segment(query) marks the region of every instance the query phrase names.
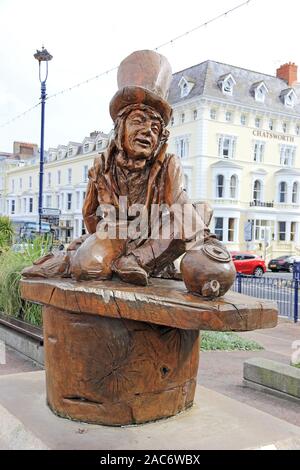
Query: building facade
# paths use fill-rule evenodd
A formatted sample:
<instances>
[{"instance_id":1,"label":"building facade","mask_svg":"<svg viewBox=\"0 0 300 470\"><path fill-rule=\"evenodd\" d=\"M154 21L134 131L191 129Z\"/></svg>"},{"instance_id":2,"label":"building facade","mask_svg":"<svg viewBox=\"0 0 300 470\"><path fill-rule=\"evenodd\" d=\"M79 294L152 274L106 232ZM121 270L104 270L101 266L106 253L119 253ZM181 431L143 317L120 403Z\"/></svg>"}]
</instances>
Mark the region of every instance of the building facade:
<instances>
[{"instance_id":1,"label":"building facade","mask_svg":"<svg viewBox=\"0 0 300 470\"><path fill-rule=\"evenodd\" d=\"M80 143L76 142L70 142L66 145L60 145L45 152L45 158L43 188L43 207L46 213L54 209L60 209L59 225L53 227L59 239L65 242L69 242L73 239L85 233L85 228L82 215L82 207L88 179L88 170L92 165L96 155L106 148L109 136L101 132L93 132ZM38 218L39 172L39 155L37 150L27 154L14 152L13 157L14 165L7 166L8 159L6 159L6 166L5 173L2 173L4 188L2 194L2 213L8 215L18 228L27 222L37 224Z\"/></svg>"},{"instance_id":2,"label":"building facade","mask_svg":"<svg viewBox=\"0 0 300 470\"><path fill-rule=\"evenodd\" d=\"M279 68L275 77L211 61L206 62L174 74L169 96L174 111L170 129L170 149L181 157L184 170L186 188L193 201L204 200L209 201L214 211L211 228L230 250L255 250L268 257L299 253L300 249L300 102L300 88L297 83L297 65L289 63Z\"/></svg>"}]
</instances>

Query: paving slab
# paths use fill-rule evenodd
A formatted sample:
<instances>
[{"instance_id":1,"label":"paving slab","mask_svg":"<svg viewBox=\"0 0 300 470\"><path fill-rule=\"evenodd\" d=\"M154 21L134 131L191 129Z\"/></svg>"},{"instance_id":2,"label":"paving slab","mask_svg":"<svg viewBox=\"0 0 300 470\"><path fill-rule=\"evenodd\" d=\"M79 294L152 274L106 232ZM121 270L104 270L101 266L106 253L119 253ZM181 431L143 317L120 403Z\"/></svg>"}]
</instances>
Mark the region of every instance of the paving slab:
<instances>
[{"instance_id":1,"label":"paving slab","mask_svg":"<svg viewBox=\"0 0 300 470\"><path fill-rule=\"evenodd\" d=\"M55 416L46 405L44 371L38 371L4 376L0 377L0 443L8 449L75 449L116 450L128 449L132 450L143 449L151 450L184 449L235 449L260 448L273 445L278 449L286 447L288 441L293 448L300 449L300 428L263 412L201 386L197 388L194 407L186 412L169 419L137 426L115 427L92 425L72 421Z\"/></svg>"}]
</instances>

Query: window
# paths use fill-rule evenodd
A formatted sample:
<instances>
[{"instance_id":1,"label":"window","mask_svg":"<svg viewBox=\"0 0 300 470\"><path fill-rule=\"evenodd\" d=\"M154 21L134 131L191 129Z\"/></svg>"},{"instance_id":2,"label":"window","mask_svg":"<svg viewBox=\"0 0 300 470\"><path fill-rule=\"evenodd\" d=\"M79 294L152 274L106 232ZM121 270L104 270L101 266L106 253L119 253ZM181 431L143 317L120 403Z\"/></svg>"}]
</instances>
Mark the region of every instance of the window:
<instances>
[{"instance_id":1,"label":"window","mask_svg":"<svg viewBox=\"0 0 300 470\"><path fill-rule=\"evenodd\" d=\"M224 175L217 175L216 181L217 185L216 188L216 192L217 198L223 198L224 196L224 179Z\"/></svg>"},{"instance_id":2,"label":"window","mask_svg":"<svg viewBox=\"0 0 300 470\"><path fill-rule=\"evenodd\" d=\"M72 168L68 168L68 184L71 184L72 182Z\"/></svg>"},{"instance_id":3,"label":"window","mask_svg":"<svg viewBox=\"0 0 300 470\"><path fill-rule=\"evenodd\" d=\"M217 119L216 118L216 111L215 109L211 109L210 112L210 118L213 120Z\"/></svg>"},{"instance_id":4,"label":"window","mask_svg":"<svg viewBox=\"0 0 300 470\"><path fill-rule=\"evenodd\" d=\"M47 195L46 198L46 206L47 208L51 208L52 204L52 197L51 195Z\"/></svg>"},{"instance_id":5,"label":"window","mask_svg":"<svg viewBox=\"0 0 300 470\"><path fill-rule=\"evenodd\" d=\"M33 211L33 199L31 196L29 199L29 213L32 213Z\"/></svg>"},{"instance_id":6,"label":"window","mask_svg":"<svg viewBox=\"0 0 300 470\"><path fill-rule=\"evenodd\" d=\"M25 197L23 200L23 213L26 213L27 211L27 200Z\"/></svg>"},{"instance_id":7,"label":"window","mask_svg":"<svg viewBox=\"0 0 300 470\"><path fill-rule=\"evenodd\" d=\"M73 148L71 147L69 147L68 152L68 156L72 156L73 154Z\"/></svg>"},{"instance_id":8,"label":"window","mask_svg":"<svg viewBox=\"0 0 300 470\"><path fill-rule=\"evenodd\" d=\"M233 218L229 218L228 221L228 240L229 242L233 242L234 241L235 225L235 219Z\"/></svg>"},{"instance_id":9,"label":"window","mask_svg":"<svg viewBox=\"0 0 300 470\"><path fill-rule=\"evenodd\" d=\"M284 166L293 167L295 158L296 146L281 145L280 148L280 164Z\"/></svg>"},{"instance_id":10,"label":"window","mask_svg":"<svg viewBox=\"0 0 300 470\"><path fill-rule=\"evenodd\" d=\"M174 118L172 115L171 122L171 126L174 126Z\"/></svg>"},{"instance_id":11,"label":"window","mask_svg":"<svg viewBox=\"0 0 300 470\"><path fill-rule=\"evenodd\" d=\"M292 192L292 203L297 203L298 201L298 183L296 182L293 183Z\"/></svg>"},{"instance_id":12,"label":"window","mask_svg":"<svg viewBox=\"0 0 300 470\"><path fill-rule=\"evenodd\" d=\"M102 140L98 140L97 143L97 150L101 150L103 147L103 141Z\"/></svg>"},{"instance_id":13,"label":"window","mask_svg":"<svg viewBox=\"0 0 300 470\"><path fill-rule=\"evenodd\" d=\"M193 113L193 119L196 120L197 118L197 113L198 115L197 110L194 110Z\"/></svg>"},{"instance_id":14,"label":"window","mask_svg":"<svg viewBox=\"0 0 300 470\"><path fill-rule=\"evenodd\" d=\"M220 157L227 158L234 158L236 138L234 137L223 135L225 136L219 136L218 141L218 154Z\"/></svg>"},{"instance_id":15,"label":"window","mask_svg":"<svg viewBox=\"0 0 300 470\"><path fill-rule=\"evenodd\" d=\"M58 170L57 173L57 184L60 185L61 183L61 170Z\"/></svg>"},{"instance_id":16,"label":"window","mask_svg":"<svg viewBox=\"0 0 300 470\"><path fill-rule=\"evenodd\" d=\"M262 86L257 87L255 91L255 100L259 102L263 102L265 101L266 91L266 87L264 85L260 85Z\"/></svg>"},{"instance_id":17,"label":"window","mask_svg":"<svg viewBox=\"0 0 300 470\"><path fill-rule=\"evenodd\" d=\"M72 193L67 193L67 210L71 210L72 208Z\"/></svg>"},{"instance_id":18,"label":"window","mask_svg":"<svg viewBox=\"0 0 300 470\"><path fill-rule=\"evenodd\" d=\"M176 154L182 158L188 157L189 151L189 141L188 137L180 137L176 139Z\"/></svg>"},{"instance_id":19,"label":"window","mask_svg":"<svg viewBox=\"0 0 300 470\"><path fill-rule=\"evenodd\" d=\"M285 241L286 239L286 222L278 222L278 229L279 237L279 241Z\"/></svg>"},{"instance_id":20,"label":"window","mask_svg":"<svg viewBox=\"0 0 300 470\"><path fill-rule=\"evenodd\" d=\"M19 189L22 190L22 179L20 176L19 181Z\"/></svg>"},{"instance_id":21,"label":"window","mask_svg":"<svg viewBox=\"0 0 300 470\"><path fill-rule=\"evenodd\" d=\"M261 163L263 160L263 156L265 143L257 141L257 142L254 143L254 153L253 158L255 162Z\"/></svg>"},{"instance_id":22,"label":"window","mask_svg":"<svg viewBox=\"0 0 300 470\"><path fill-rule=\"evenodd\" d=\"M257 117L256 119L255 117L255 126L256 128L260 128L261 124L261 119Z\"/></svg>"},{"instance_id":23,"label":"window","mask_svg":"<svg viewBox=\"0 0 300 470\"><path fill-rule=\"evenodd\" d=\"M283 91L280 96L283 100L284 105L291 108L294 107L295 104L297 100L297 96L294 90L293 89L284 90Z\"/></svg>"},{"instance_id":24,"label":"window","mask_svg":"<svg viewBox=\"0 0 300 470\"><path fill-rule=\"evenodd\" d=\"M83 219L82 222L82 231L81 229L82 235L85 235L86 234L86 230L85 225Z\"/></svg>"},{"instance_id":25,"label":"window","mask_svg":"<svg viewBox=\"0 0 300 470\"><path fill-rule=\"evenodd\" d=\"M80 192L78 191L76 191L76 209L79 209L80 203Z\"/></svg>"},{"instance_id":26,"label":"window","mask_svg":"<svg viewBox=\"0 0 300 470\"><path fill-rule=\"evenodd\" d=\"M272 119L270 119L269 122L269 130L273 130L274 126L274 123Z\"/></svg>"},{"instance_id":27,"label":"window","mask_svg":"<svg viewBox=\"0 0 300 470\"><path fill-rule=\"evenodd\" d=\"M245 114L242 114L240 118L241 125L246 125L246 123L247 119Z\"/></svg>"},{"instance_id":28,"label":"window","mask_svg":"<svg viewBox=\"0 0 300 470\"><path fill-rule=\"evenodd\" d=\"M227 111L225 115L225 119L227 122L231 122L232 118L232 113L228 111Z\"/></svg>"},{"instance_id":29,"label":"window","mask_svg":"<svg viewBox=\"0 0 300 470\"><path fill-rule=\"evenodd\" d=\"M287 201L287 183L285 182L280 182L279 185L279 202L282 203L286 203Z\"/></svg>"},{"instance_id":30,"label":"window","mask_svg":"<svg viewBox=\"0 0 300 470\"><path fill-rule=\"evenodd\" d=\"M253 201L256 202L261 202L262 200L262 184L260 180L256 180L254 181L253 192Z\"/></svg>"},{"instance_id":31,"label":"window","mask_svg":"<svg viewBox=\"0 0 300 470\"><path fill-rule=\"evenodd\" d=\"M189 92L189 88L187 82L183 82L181 88L181 97L183 97L187 96Z\"/></svg>"},{"instance_id":32,"label":"window","mask_svg":"<svg viewBox=\"0 0 300 470\"><path fill-rule=\"evenodd\" d=\"M86 164L83 169L83 181L86 182L87 182L88 178L88 167Z\"/></svg>"},{"instance_id":33,"label":"window","mask_svg":"<svg viewBox=\"0 0 300 470\"><path fill-rule=\"evenodd\" d=\"M62 151L60 151L62 150L58 151L58 159L61 159L62 157Z\"/></svg>"},{"instance_id":34,"label":"window","mask_svg":"<svg viewBox=\"0 0 300 470\"><path fill-rule=\"evenodd\" d=\"M284 122L282 124L282 129L285 134L287 131L287 124L288 123Z\"/></svg>"},{"instance_id":35,"label":"window","mask_svg":"<svg viewBox=\"0 0 300 470\"><path fill-rule=\"evenodd\" d=\"M11 214L15 214L15 200L13 200L15 199L11 200Z\"/></svg>"},{"instance_id":36,"label":"window","mask_svg":"<svg viewBox=\"0 0 300 470\"><path fill-rule=\"evenodd\" d=\"M32 176L29 176L29 189L32 189Z\"/></svg>"},{"instance_id":37,"label":"window","mask_svg":"<svg viewBox=\"0 0 300 470\"><path fill-rule=\"evenodd\" d=\"M298 135L300 134L300 125L296 125L295 131L297 136Z\"/></svg>"},{"instance_id":38,"label":"window","mask_svg":"<svg viewBox=\"0 0 300 470\"><path fill-rule=\"evenodd\" d=\"M232 75L230 73L220 77L218 81L218 84L223 94L228 95L232 95L233 92L233 88L236 83Z\"/></svg>"},{"instance_id":39,"label":"window","mask_svg":"<svg viewBox=\"0 0 300 470\"><path fill-rule=\"evenodd\" d=\"M52 173L48 172L47 177L47 184L49 188L51 185L51 174Z\"/></svg>"},{"instance_id":40,"label":"window","mask_svg":"<svg viewBox=\"0 0 300 470\"><path fill-rule=\"evenodd\" d=\"M296 233L296 222L291 222L290 240L290 241L294 242L295 241Z\"/></svg>"},{"instance_id":41,"label":"window","mask_svg":"<svg viewBox=\"0 0 300 470\"><path fill-rule=\"evenodd\" d=\"M85 143L84 145L84 149L83 147L84 150L84 154L85 153L89 152L89 143Z\"/></svg>"},{"instance_id":42,"label":"window","mask_svg":"<svg viewBox=\"0 0 300 470\"><path fill-rule=\"evenodd\" d=\"M218 240L222 241L223 239L223 220L225 220L221 217L215 217L215 234Z\"/></svg>"},{"instance_id":43,"label":"window","mask_svg":"<svg viewBox=\"0 0 300 470\"><path fill-rule=\"evenodd\" d=\"M180 117L180 120L182 124L185 122L185 115L183 112Z\"/></svg>"},{"instance_id":44,"label":"window","mask_svg":"<svg viewBox=\"0 0 300 470\"><path fill-rule=\"evenodd\" d=\"M230 179L230 198L235 199L237 196L237 177L236 175L232 175Z\"/></svg>"}]
</instances>

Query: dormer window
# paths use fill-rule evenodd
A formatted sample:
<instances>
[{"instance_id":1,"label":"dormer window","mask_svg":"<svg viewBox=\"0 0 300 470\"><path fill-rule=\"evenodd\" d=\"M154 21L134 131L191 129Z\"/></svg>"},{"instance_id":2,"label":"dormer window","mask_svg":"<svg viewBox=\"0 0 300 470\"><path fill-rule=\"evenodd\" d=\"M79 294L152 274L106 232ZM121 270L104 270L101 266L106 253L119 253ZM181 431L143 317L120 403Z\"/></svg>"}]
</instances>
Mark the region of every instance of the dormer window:
<instances>
[{"instance_id":1,"label":"dormer window","mask_svg":"<svg viewBox=\"0 0 300 470\"><path fill-rule=\"evenodd\" d=\"M223 94L228 95L232 95L233 93L233 88L236 83L236 82L231 74L230 73L220 77L218 81L218 84Z\"/></svg>"},{"instance_id":2,"label":"dormer window","mask_svg":"<svg viewBox=\"0 0 300 470\"><path fill-rule=\"evenodd\" d=\"M280 97L283 103L286 107L293 108L295 105L297 101L297 96L293 88L289 88L287 89L282 91L280 95Z\"/></svg>"},{"instance_id":3,"label":"dormer window","mask_svg":"<svg viewBox=\"0 0 300 470\"><path fill-rule=\"evenodd\" d=\"M179 82L178 86L179 86L181 91L180 96L182 98L188 96L188 95L194 86L195 85L195 81L192 79L191 78L182 76L181 80Z\"/></svg>"},{"instance_id":4,"label":"dormer window","mask_svg":"<svg viewBox=\"0 0 300 470\"><path fill-rule=\"evenodd\" d=\"M103 141L102 140L98 140L97 145L97 150L101 150L103 146Z\"/></svg>"},{"instance_id":5,"label":"dormer window","mask_svg":"<svg viewBox=\"0 0 300 470\"><path fill-rule=\"evenodd\" d=\"M89 143L85 143L87 144L84 144L84 153L90 152L89 151Z\"/></svg>"},{"instance_id":6,"label":"dormer window","mask_svg":"<svg viewBox=\"0 0 300 470\"><path fill-rule=\"evenodd\" d=\"M73 154L73 148L71 147L69 147L68 152L68 156L72 156Z\"/></svg>"},{"instance_id":7,"label":"dormer window","mask_svg":"<svg viewBox=\"0 0 300 470\"><path fill-rule=\"evenodd\" d=\"M268 88L267 87L263 81L256 83L253 84L251 88L251 92L254 96L255 100L259 102L264 102L265 100L265 98L268 92Z\"/></svg>"}]
</instances>

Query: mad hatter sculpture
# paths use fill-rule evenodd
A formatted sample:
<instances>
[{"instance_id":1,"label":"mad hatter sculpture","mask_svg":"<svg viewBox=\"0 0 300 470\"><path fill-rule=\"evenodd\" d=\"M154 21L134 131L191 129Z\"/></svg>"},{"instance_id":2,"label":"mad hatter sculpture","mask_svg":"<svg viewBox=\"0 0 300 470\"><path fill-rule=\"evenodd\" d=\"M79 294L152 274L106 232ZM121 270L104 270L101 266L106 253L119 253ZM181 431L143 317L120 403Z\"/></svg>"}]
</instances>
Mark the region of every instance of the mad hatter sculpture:
<instances>
[{"instance_id":1,"label":"mad hatter sculpture","mask_svg":"<svg viewBox=\"0 0 300 470\"><path fill-rule=\"evenodd\" d=\"M72 277L78 280L101 280L111 278L114 272L122 281L147 286L149 276L173 277L174 271L173 261L188 251L181 263L182 275L189 291L208 297L223 295L233 282L235 270L226 248L212 235L207 227L212 213L208 205L204 203L196 208L191 204L183 187L183 176L179 158L172 154L167 153L168 125L172 112L167 96L172 77L171 68L165 57L153 51L135 51L121 62L118 72L118 90L110 102L110 113L114 123L114 136L105 152L97 156L89 173L89 182L83 208L83 216L89 235L76 240L70 245L66 254L60 256L48 255L23 271L24 277ZM168 216L163 210L154 218L152 212L153 207L167 207ZM140 225L139 230L132 237L128 231L129 224ZM103 230L108 220L114 228L114 235L109 231L103 237ZM167 224L169 228L169 236L162 236ZM114 214L113 220L107 217L112 207ZM142 208L137 215L136 204Z\"/></svg>"}]
</instances>

